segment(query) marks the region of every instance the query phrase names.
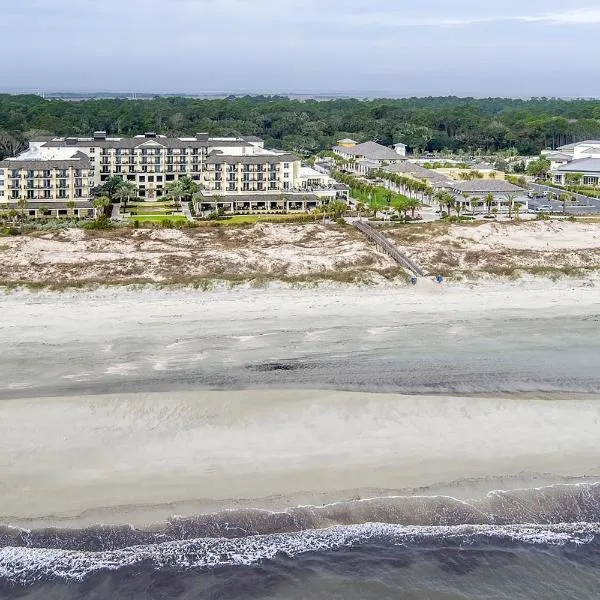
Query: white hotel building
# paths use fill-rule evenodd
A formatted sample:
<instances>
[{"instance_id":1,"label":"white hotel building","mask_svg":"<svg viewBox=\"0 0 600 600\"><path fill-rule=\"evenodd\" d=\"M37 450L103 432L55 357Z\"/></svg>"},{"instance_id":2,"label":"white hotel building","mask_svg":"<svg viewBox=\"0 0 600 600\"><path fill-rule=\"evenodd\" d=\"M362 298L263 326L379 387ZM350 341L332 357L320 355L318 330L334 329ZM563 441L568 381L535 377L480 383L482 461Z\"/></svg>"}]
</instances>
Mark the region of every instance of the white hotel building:
<instances>
[{"instance_id":1,"label":"white hotel building","mask_svg":"<svg viewBox=\"0 0 600 600\"><path fill-rule=\"evenodd\" d=\"M96 132L89 138L61 137L31 139L28 150L18 156L0 162L0 205L13 205L25 199L30 215L50 210L53 215L66 215L76 203L75 214L81 216L92 210L93 190L115 175L136 185L139 197L151 201L158 200L165 194L166 184L186 175L197 181L200 188L198 203L200 209L214 206L216 200L220 207L231 210L243 205L246 210L271 210L282 206L287 210L305 210L343 196L345 191L326 175L302 166L299 159L290 153L265 149L263 140L254 136L238 137L211 137L203 132L191 137L170 138L150 132L130 138L108 136L105 132Z\"/></svg>"}]
</instances>

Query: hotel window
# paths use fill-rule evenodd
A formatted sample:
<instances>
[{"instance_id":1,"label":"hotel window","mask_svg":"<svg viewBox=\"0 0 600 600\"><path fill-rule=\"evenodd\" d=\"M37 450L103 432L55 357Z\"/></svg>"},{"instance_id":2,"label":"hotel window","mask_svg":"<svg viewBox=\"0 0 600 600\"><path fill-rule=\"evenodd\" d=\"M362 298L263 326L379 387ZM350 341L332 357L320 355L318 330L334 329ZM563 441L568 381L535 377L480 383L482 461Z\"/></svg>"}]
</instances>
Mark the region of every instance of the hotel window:
<instances>
[{"instance_id":1,"label":"hotel window","mask_svg":"<svg viewBox=\"0 0 600 600\"><path fill-rule=\"evenodd\" d=\"M262 182L258 182L260 183L257 183L257 190L259 191L263 191L264 189L263 183Z\"/></svg>"},{"instance_id":2,"label":"hotel window","mask_svg":"<svg viewBox=\"0 0 600 600\"><path fill-rule=\"evenodd\" d=\"M27 190L27 199L33 199L34 197L34 190Z\"/></svg>"},{"instance_id":3,"label":"hotel window","mask_svg":"<svg viewBox=\"0 0 600 600\"><path fill-rule=\"evenodd\" d=\"M14 199L19 199L19 191L17 190L12 190L11 194L11 198Z\"/></svg>"},{"instance_id":4,"label":"hotel window","mask_svg":"<svg viewBox=\"0 0 600 600\"><path fill-rule=\"evenodd\" d=\"M49 179L45 179L43 182L43 187L46 188L50 188L51 186L51 180Z\"/></svg>"},{"instance_id":5,"label":"hotel window","mask_svg":"<svg viewBox=\"0 0 600 600\"><path fill-rule=\"evenodd\" d=\"M33 188L34 186L34 181L33 179L29 179L27 182L27 187L29 188Z\"/></svg>"},{"instance_id":6,"label":"hotel window","mask_svg":"<svg viewBox=\"0 0 600 600\"><path fill-rule=\"evenodd\" d=\"M90 148L89 152L90 154L94 154L95 152L95 147L91 147L93 148Z\"/></svg>"},{"instance_id":7,"label":"hotel window","mask_svg":"<svg viewBox=\"0 0 600 600\"><path fill-rule=\"evenodd\" d=\"M288 164L290 163L284 163L284 168L287 169L288 169L290 165Z\"/></svg>"},{"instance_id":8,"label":"hotel window","mask_svg":"<svg viewBox=\"0 0 600 600\"><path fill-rule=\"evenodd\" d=\"M66 198L66 189L59 189L58 193L58 197L61 198Z\"/></svg>"},{"instance_id":9,"label":"hotel window","mask_svg":"<svg viewBox=\"0 0 600 600\"><path fill-rule=\"evenodd\" d=\"M246 182L244 183L243 184L243 191L249 191L250 188L250 184Z\"/></svg>"},{"instance_id":10,"label":"hotel window","mask_svg":"<svg viewBox=\"0 0 600 600\"><path fill-rule=\"evenodd\" d=\"M228 191L236 191L236 184L232 182L228 183Z\"/></svg>"},{"instance_id":11,"label":"hotel window","mask_svg":"<svg viewBox=\"0 0 600 600\"><path fill-rule=\"evenodd\" d=\"M49 190L44 190L44 199L48 199L51 198L51 191Z\"/></svg>"},{"instance_id":12,"label":"hotel window","mask_svg":"<svg viewBox=\"0 0 600 600\"><path fill-rule=\"evenodd\" d=\"M154 182L154 176L148 176L148 182Z\"/></svg>"},{"instance_id":13,"label":"hotel window","mask_svg":"<svg viewBox=\"0 0 600 600\"><path fill-rule=\"evenodd\" d=\"M221 188L221 183L217 182L218 183L215 183L214 189L218 191L219 191L223 188Z\"/></svg>"},{"instance_id":14,"label":"hotel window","mask_svg":"<svg viewBox=\"0 0 600 600\"><path fill-rule=\"evenodd\" d=\"M141 182L145 182L146 180L146 176L144 175L140 175L139 177L139 181Z\"/></svg>"},{"instance_id":15,"label":"hotel window","mask_svg":"<svg viewBox=\"0 0 600 600\"><path fill-rule=\"evenodd\" d=\"M11 176L14 178L18 178L20 173L19 174L19 170L12 170L11 172Z\"/></svg>"}]
</instances>

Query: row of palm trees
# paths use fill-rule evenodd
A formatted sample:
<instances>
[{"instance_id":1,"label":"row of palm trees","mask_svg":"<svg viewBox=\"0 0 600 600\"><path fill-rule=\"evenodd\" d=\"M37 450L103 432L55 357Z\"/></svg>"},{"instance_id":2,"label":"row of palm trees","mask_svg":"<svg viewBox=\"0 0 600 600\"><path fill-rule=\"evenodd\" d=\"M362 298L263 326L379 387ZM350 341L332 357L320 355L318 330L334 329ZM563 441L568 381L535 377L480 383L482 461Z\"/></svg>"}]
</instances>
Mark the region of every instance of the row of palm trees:
<instances>
[{"instance_id":1,"label":"row of palm trees","mask_svg":"<svg viewBox=\"0 0 600 600\"><path fill-rule=\"evenodd\" d=\"M405 195L397 193L387 188L376 185L352 175L341 173L333 173L335 179L347 185L351 188L353 195L368 199L368 203L361 203L357 206L359 213L364 211L366 204L376 212L380 211L384 211L391 208L403 215L405 219L408 218L408 212L414 219L416 210L421 207L422 203L417 197L409 197ZM412 194L416 194L420 192L424 192L423 184L419 185L419 182L405 178L400 179L406 179L411 186L410 190ZM398 180L393 182L399 187L402 181Z\"/></svg>"},{"instance_id":2,"label":"row of palm trees","mask_svg":"<svg viewBox=\"0 0 600 600\"><path fill-rule=\"evenodd\" d=\"M498 210L494 206L497 202L495 196L490 192L482 199L478 197L472 197L467 193L462 193L465 203L461 202L454 194L444 190L439 190L435 195L435 199L438 203L441 211L445 208L448 215L454 210L459 218L462 211L465 209L466 201L469 201L472 214L475 215L478 206L485 205L488 215ZM521 203L516 202L517 194L507 194L504 198L507 205L509 219L512 219L514 213L517 218L522 207Z\"/></svg>"}]
</instances>

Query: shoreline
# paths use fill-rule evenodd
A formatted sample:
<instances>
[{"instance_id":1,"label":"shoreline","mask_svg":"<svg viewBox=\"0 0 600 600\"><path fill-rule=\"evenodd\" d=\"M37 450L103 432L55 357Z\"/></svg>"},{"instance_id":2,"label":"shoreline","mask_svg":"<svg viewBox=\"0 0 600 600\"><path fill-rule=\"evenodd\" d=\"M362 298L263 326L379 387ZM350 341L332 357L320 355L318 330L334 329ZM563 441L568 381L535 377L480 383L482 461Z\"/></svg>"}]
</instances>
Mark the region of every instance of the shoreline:
<instances>
[{"instance_id":1,"label":"shoreline","mask_svg":"<svg viewBox=\"0 0 600 600\"><path fill-rule=\"evenodd\" d=\"M511 489L600 480L600 466L597 459L597 422L600 417L600 396L574 400L536 400L411 396L318 391L195 392L2 401L0 470L3 474L0 501L0 523L29 528L130 524L149 527L175 515L184 517L233 509L256 509L279 511L302 505L323 505L368 497L414 495L466 497L481 496L504 485ZM570 432L579 431L575 443Z\"/></svg>"}]
</instances>

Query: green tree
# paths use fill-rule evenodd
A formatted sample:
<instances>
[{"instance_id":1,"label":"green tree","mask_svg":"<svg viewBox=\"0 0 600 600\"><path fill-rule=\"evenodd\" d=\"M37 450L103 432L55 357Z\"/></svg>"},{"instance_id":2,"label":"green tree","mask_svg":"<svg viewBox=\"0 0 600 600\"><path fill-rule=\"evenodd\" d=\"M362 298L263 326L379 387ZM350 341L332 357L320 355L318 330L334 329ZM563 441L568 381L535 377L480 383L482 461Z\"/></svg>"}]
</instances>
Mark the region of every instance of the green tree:
<instances>
[{"instance_id":1,"label":"green tree","mask_svg":"<svg viewBox=\"0 0 600 600\"><path fill-rule=\"evenodd\" d=\"M495 200L493 193L489 192L490 193L487 193L484 199L484 202L487 209L488 215L491 213L493 204L494 204Z\"/></svg>"},{"instance_id":2,"label":"green tree","mask_svg":"<svg viewBox=\"0 0 600 600\"><path fill-rule=\"evenodd\" d=\"M114 193L114 199L115 199L122 203L126 209L128 203L132 198L136 197L138 193L138 189L136 185L132 182L128 181L123 181L121 185L117 187Z\"/></svg>"},{"instance_id":3,"label":"green tree","mask_svg":"<svg viewBox=\"0 0 600 600\"><path fill-rule=\"evenodd\" d=\"M548 175L551 165L550 161L542 157L530 163L529 164L526 169L527 174L542 179L546 179Z\"/></svg>"},{"instance_id":4,"label":"green tree","mask_svg":"<svg viewBox=\"0 0 600 600\"><path fill-rule=\"evenodd\" d=\"M517 196L514 194L506 194L505 198L507 202L508 210L508 216L511 221L514 207L515 200Z\"/></svg>"},{"instance_id":5,"label":"green tree","mask_svg":"<svg viewBox=\"0 0 600 600\"><path fill-rule=\"evenodd\" d=\"M21 196L17 202L16 204L20 211L21 219L25 219L25 210L27 209L28 205L28 201L26 197L25 196Z\"/></svg>"},{"instance_id":6,"label":"green tree","mask_svg":"<svg viewBox=\"0 0 600 600\"><path fill-rule=\"evenodd\" d=\"M104 216L106 216L106 212L107 208L110 204L110 198L107 196L99 196L93 200L93 205L96 210L96 215L98 219Z\"/></svg>"},{"instance_id":7,"label":"green tree","mask_svg":"<svg viewBox=\"0 0 600 600\"><path fill-rule=\"evenodd\" d=\"M72 199L66 202L66 204L68 209L69 215L72 219L74 216L74 210L76 207L76 202Z\"/></svg>"},{"instance_id":8,"label":"green tree","mask_svg":"<svg viewBox=\"0 0 600 600\"><path fill-rule=\"evenodd\" d=\"M124 183L124 181L121 176L115 175L109 178L100 188L100 195L107 196L110 203L114 199L119 189Z\"/></svg>"}]
</instances>

